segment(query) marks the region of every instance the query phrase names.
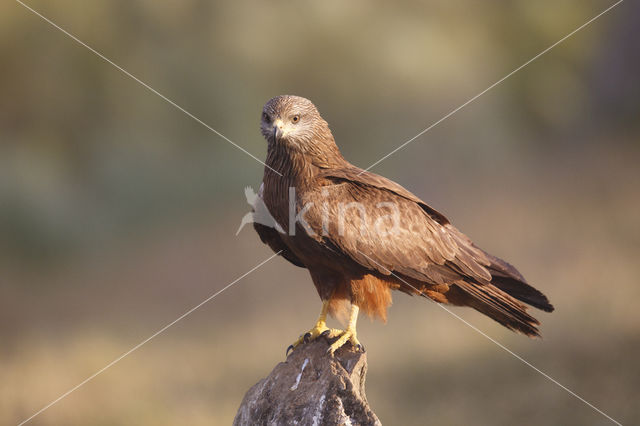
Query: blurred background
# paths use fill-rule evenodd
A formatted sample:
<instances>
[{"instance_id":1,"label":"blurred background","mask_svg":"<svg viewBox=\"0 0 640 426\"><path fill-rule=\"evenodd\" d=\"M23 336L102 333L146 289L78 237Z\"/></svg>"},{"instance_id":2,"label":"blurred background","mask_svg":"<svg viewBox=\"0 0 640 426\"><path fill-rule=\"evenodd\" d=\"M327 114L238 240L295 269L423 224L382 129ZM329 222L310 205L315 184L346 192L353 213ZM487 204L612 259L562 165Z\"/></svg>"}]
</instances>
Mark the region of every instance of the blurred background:
<instances>
[{"instance_id":1,"label":"blurred background","mask_svg":"<svg viewBox=\"0 0 640 426\"><path fill-rule=\"evenodd\" d=\"M0 424L17 424L272 254L249 226L235 237L241 218L249 209L242 189L260 186L262 166L18 4L3 1L0 10ZM637 401L640 388L640 262L640 167L640 3L626 1L373 169L401 184L444 213L483 248L514 263L557 306L554 314L537 313L545 339L536 341L513 334L471 310L454 311L623 424L640 423ZM312 99L329 123L347 159L365 168L610 5L610 1L372 2L213 2L201 0L124 1L32 0L28 4L261 159L267 150L258 128L262 104L276 94L298 94ZM321 303L306 272L276 258L34 419L37 425L229 425L245 391L285 358L285 348L315 321ZM609 421L430 302L397 294L386 325L361 319L358 335L369 351L367 395L383 424L519 424L606 425Z\"/></svg>"}]
</instances>

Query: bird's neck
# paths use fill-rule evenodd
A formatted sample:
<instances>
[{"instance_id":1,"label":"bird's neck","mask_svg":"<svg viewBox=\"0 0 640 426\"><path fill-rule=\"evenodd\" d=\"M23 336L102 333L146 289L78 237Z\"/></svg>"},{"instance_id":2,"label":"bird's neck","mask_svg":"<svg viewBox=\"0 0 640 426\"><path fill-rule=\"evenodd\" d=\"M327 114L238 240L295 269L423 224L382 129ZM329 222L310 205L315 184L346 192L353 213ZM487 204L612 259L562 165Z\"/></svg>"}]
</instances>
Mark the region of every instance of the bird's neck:
<instances>
[{"instance_id":1,"label":"bird's neck","mask_svg":"<svg viewBox=\"0 0 640 426\"><path fill-rule=\"evenodd\" d=\"M346 163L332 139L331 142L318 147L318 152L303 152L292 147L270 141L268 149L263 180L263 199L268 210L284 230L289 225L290 205L289 200L292 188L295 190L296 197L315 186L317 174L324 169L340 167Z\"/></svg>"},{"instance_id":2,"label":"bird's neck","mask_svg":"<svg viewBox=\"0 0 640 426\"><path fill-rule=\"evenodd\" d=\"M316 151L310 151L304 152L286 145L270 142L267 155L265 171L265 185L267 180L278 180L286 182L288 186L299 187L309 185L321 169L336 168L344 166L347 162L342 156L332 138L319 146Z\"/></svg>"}]
</instances>

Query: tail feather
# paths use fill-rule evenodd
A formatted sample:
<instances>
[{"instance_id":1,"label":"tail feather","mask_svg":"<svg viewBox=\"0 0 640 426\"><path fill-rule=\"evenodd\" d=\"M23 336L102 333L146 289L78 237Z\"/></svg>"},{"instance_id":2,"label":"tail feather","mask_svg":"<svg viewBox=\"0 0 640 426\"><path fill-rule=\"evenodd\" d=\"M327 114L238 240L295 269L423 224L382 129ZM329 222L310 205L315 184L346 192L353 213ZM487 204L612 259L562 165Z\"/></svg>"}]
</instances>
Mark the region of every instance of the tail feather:
<instances>
[{"instance_id":1,"label":"tail feather","mask_svg":"<svg viewBox=\"0 0 640 426\"><path fill-rule=\"evenodd\" d=\"M527 304L547 312L552 312L554 308L545 295L535 288L524 282L516 280L510 277L502 277L498 275L493 275L492 284L509 295Z\"/></svg>"},{"instance_id":2,"label":"tail feather","mask_svg":"<svg viewBox=\"0 0 640 426\"><path fill-rule=\"evenodd\" d=\"M488 316L511 330L520 332L531 337L540 337L540 333L538 329L539 321L526 312L526 306L522 304L498 288L492 285L479 285L462 281L458 281L452 286L447 294L448 298L452 303L469 306Z\"/></svg>"},{"instance_id":3,"label":"tail feather","mask_svg":"<svg viewBox=\"0 0 640 426\"><path fill-rule=\"evenodd\" d=\"M448 262L440 267L447 269L459 277L454 281L443 280L446 284L433 280L435 284L427 284L417 279L406 278L416 283L405 286L400 285L400 290L410 294L419 294L440 303L450 303L454 305L471 307L484 314L511 330L522 333L530 337L541 337L538 327L541 323L527 312L528 305L532 306L547 312L552 312L554 308L545 295L530 285L515 267L504 261L482 250L469 241L473 248L479 251L482 255L481 263L491 275L489 280L485 280L467 270L467 265ZM434 273L439 271L434 267Z\"/></svg>"},{"instance_id":4,"label":"tail feather","mask_svg":"<svg viewBox=\"0 0 640 426\"><path fill-rule=\"evenodd\" d=\"M551 312L555 309L544 294L527 283L525 279L515 267L503 260L488 253L484 252L491 262L488 268L492 276L491 283L511 296L527 304L547 312Z\"/></svg>"}]
</instances>

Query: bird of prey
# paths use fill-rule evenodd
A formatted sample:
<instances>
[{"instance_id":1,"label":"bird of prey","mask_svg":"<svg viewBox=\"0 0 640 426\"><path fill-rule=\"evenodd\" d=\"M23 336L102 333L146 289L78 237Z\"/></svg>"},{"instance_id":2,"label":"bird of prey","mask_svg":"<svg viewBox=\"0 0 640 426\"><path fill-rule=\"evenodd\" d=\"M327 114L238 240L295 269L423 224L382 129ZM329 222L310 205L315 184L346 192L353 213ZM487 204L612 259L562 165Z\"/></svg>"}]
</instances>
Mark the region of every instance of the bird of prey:
<instances>
[{"instance_id":1,"label":"bird of prey","mask_svg":"<svg viewBox=\"0 0 640 426\"><path fill-rule=\"evenodd\" d=\"M264 106L261 119L261 132L269 144L262 183L258 196L278 224L279 229L254 221L254 228L263 242L293 264L307 269L322 301L321 313L313 328L302 335L289 349L322 335L335 339L328 350L331 354L348 342L358 349L364 350L357 339L356 324L359 310L385 321L393 290L425 297L440 303L472 307L510 329L532 337L539 336L538 321L527 312L527 304L550 313L554 309L545 295L530 285L513 266L481 249L449 222L447 218L397 183L352 165L341 154L327 123L310 100L297 96L283 95L270 99ZM327 314L348 317L346 330L331 329L326 326Z\"/></svg>"}]
</instances>

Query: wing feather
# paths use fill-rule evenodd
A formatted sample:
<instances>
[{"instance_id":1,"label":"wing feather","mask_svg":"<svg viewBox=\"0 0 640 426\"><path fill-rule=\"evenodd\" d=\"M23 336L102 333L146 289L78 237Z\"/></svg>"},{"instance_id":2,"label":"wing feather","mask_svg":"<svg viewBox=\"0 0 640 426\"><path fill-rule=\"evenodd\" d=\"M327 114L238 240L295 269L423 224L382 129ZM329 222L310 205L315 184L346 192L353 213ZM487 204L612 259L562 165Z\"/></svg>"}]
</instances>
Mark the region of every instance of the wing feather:
<instances>
[{"instance_id":1,"label":"wing feather","mask_svg":"<svg viewBox=\"0 0 640 426\"><path fill-rule=\"evenodd\" d=\"M343 233L331 233L323 237L324 241L364 267L387 275L394 273L423 284L422 288L403 286L399 289L414 295L414 288L418 288L420 294L438 301L470 306L494 319L509 328L533 337L539 336L538 321L526 312L527 307L521 301L546 311L552 311L553 307L542 293L528 284L519 272L508 263L480 249L465 235L453 226L443 215L397 184L387 179L352 166L342 169L325 170L320 176L326 181L324 190L334 191L332 199L357 201L365 205L367 213L377 219L375 206L381 202L395 203L401 215L398 228L393 232L372 232L375 220L369 219L364 228L353 211L344 212L346 225Z\"/></svg>"},{"instance_id":2,"label":"wing feather","mask_svg":"<svg viewBox=\"0 0 640 426\"><path fill-rule=\"evenodd\" d=\"M330 223L344 222L344 226L320 239L336 247L362 266L386 275L395 272L422 281L435 284L449 283L467 277L482 283L491 282L491 274L486 268L491 263L481 250L474 247L469 239L449 223L445 216L428 206L414 195L399 185L383 177L353 168L324 170L319 177L326 181L322 189L326 195L325 199L344 203L357 202L364 206L365 218L358 209L343 209L333 206L328 210L333 214ZM381 203L393 204L400 216L394 220L383 220L389 215L389 211L378 207ZM315 217L316 223L321 219Z\"/></svg>"}]
</instances>

